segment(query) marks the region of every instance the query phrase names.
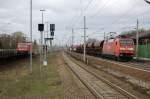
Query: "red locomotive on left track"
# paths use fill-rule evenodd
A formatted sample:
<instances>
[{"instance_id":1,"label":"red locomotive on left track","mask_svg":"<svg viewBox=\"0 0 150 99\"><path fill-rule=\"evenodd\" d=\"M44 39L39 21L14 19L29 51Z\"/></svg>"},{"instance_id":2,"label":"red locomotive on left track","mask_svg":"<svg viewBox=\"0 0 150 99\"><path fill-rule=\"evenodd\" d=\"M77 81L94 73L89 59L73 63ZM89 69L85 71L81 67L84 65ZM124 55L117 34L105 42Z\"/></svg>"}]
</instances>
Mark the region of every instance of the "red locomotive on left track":
<instances>
[{"instance_id":1,"label":"red locomotive on left track","mask_svg":"<svg viewBox=\"0 0 150 99\"><path fill-rule=\"evenodd\" d=\"M17 44L17 47L16 49L18 54L19 53L19 54L26 54L26 55L30 53L30 51L32 49L32 54L34 54L35 55L38 54L38 45L36 43L33 43L32 46L31 43L19 43ZM32 48L31 48L32 47Z\"/></svg>"},{"instance_id":2,"label":"red locomotive on left track","mask_svg":"<svg viewBox=\"0 0 150 99\"><path fill-rule=\"evenodd\" d=\"M18 43L17 46L17 53L20 54L24 54L28 55L30 52L32 45L31 47L31 43Z\"/></svg>"},{"instance_id":3,"label":"red locomotive on left track","mask_svg":"<svg viewBox=\"0 0 150 99\"><path fill-rule=\"evenodd\" d=\"M29 52L31 48L31 43L18 43L17 46L17 51L20 52Z\"/></svg>"}]
</instances>

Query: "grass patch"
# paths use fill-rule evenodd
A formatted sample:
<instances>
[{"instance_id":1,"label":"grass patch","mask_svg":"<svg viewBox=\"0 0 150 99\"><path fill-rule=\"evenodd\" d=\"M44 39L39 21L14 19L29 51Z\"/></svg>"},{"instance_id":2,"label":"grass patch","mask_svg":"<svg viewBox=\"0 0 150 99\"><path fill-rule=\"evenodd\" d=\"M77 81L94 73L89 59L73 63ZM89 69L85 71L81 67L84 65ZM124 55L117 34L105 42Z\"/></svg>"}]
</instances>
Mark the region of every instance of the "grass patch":
<instances>
[{"instance_id":1,"label":"grass patch","mask_svg":"<svg viewBox=\"0 0 150 99\"><path fill-rule=\"evenodd\" d=\"M31 99L36 99L36 97L34 98L34 96L39 96L41 97L49 95L48 97L50 97L52 96L53 98L62 99L63 95L63 89L61 85L61 81L59 75L57 71L57 58L58 58L56 53L55 53L48 55L48 66L46 67L42 66L42 69L40 73L39 57L38 59L38 57L34 59L33 60L33 72L34 73L30 74L27 67L20 70L20 72L25 72L23 73L27 75L19 76L17 82L16 79L13 79L9 81L8 79L2 81L0 84L5 84L5 87L0 86L0 97L15 97L15 99L22 97L23 98L27 96L33 98ZM24 66L26 66L30 63L24 62L25 63L21 62L22 63L17 63L17 65L20 64ZM10 75L14 75L12 74L7 74Z\"/></svg>"}]
</instances>

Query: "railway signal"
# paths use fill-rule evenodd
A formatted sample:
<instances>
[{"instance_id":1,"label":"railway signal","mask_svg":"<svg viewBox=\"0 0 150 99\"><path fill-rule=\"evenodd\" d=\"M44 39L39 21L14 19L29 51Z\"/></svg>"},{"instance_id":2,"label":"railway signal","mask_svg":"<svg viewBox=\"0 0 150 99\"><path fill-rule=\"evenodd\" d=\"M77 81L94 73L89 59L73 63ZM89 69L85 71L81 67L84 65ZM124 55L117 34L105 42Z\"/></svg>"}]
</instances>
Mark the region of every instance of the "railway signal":
<instances>
[{"instance_id":1,"label":"railway signal","mask_svg":"<svg viewBox=\"0 0 150 99\"><path fill-rule=\"evenodd\" d=\"M51 32L51 36L54 36L54 32Z\"/></svg>"},{"instance_id":2,"label":"railway signal","mask_svg":"<svg viewBox=\"0 0 150 99\"><path fill-rule=\"evenodd\" d=\"M41 70L41 66L43 59L42 54L43 56L43 34L44 28L44 24L42 23L43 24L38 24L38 29L41 33L41 42L40 55L40 72ZM43 23L43 18L42 21ZM44 65L44 62L43 63Z\"/></svg>"},{"instance_id":3,"label":"railway signal","mask_svg":"<svg viewBox=\"0 0 150 99\"><path fill-rule=\"evenodd\" d=\"M46 43L49 39L50 43L50 46L52 46L52 40L54 39L53 36L54 38L55 24L50 24L50 33L51 37L48 37L48 21L47 24L47 37L44 38L44 42L45 40L44 45L42 49L43 50L44 50L44 58L43 65L46 66L47 64L47 45ZM44 24L42 25L43 24L40 25L39 23L39 31L44 31ZM43 51L41 52L43 53ZM43 14L42 15L43 17ZM42 21L43 23L43 20ZM41 37L41 39L42 39L42 38Z\"/></svg>"},{"instance_id":4,"label":"railway signal","mask_svg":"<svg viewBox=\"0 0 150 99\"><path fill-rule=\"evenodd\" d=\"M47 63L46 60L43 60L43 57L45 57L43 56L43 31L44 31L44 13L43 12L47 10L44 10L44 9L40 10L42 12L42 23L43 25L41 25L41 27L39 27L39 30L41 30L40 32L41 32L41 51L40 51L40 61L41 61L41 63L43 62L43 65L45 65L45 63ZM40 71L41 71L41 64L40 64ZM41 29L40 29L41 28Z\"/></svg>"},{"instance_id":5,"label":"railway signal","mask_svg":"<svg viewBox=\"0 0 150 99\"><path fill-rule=\"evenodd\" d=\"M50 44L52 47L52 41L54 38L55 25L56 24L50 24L50 26L51 38L48 40L50 40Z\"/></svg>"},{"instance_id":6,"label":"railway signal","mask_svg":"<svg viewBox=\"0 0 150 99\"><path fill-rule=\"evenodd\" d=\"M53 38L55 29L55 24L50 24L50 29L51 35Z\"/></svg>"},{"instance_id":7,"label":"railway signal","mask_svg":"<svg viewBox=\"0 0 150 99\"><path fill-rule=\"evenodd\" d=\"M55 31L55 24L50 24L50 31Z\"/></svg>"},{"instance_id":8,"label":"railway signal","mask_svg":"<svg viewBox=\"0 0 150 99\"><path fill-rule=\"evenodd\" d=\"M44 30L44 24L38 24L38 30L41 32L45 31Z\"/></svg>"}]
</instances>

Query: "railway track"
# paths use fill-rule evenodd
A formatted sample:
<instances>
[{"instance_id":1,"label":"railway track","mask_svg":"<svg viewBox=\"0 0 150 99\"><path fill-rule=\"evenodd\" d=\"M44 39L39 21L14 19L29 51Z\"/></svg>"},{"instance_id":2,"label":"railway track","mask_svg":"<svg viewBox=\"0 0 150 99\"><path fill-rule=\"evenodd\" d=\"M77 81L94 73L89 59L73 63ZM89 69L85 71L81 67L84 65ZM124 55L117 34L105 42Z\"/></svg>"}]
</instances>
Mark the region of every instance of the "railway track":
<instances>
[{"instance_id":1,"label":"railway track","mask_svg":"<svg viewBox=\"0 0 150 99\"><path fill-rule=\"evenodd\" d=\"M138 68L145 71L150 71L150 62L143 61L139 60L138 61L134 60L127 62L121 62L109 59L105 58L103 60L111 62L113 62L124 65L136 68ZM96 57L101 59L103 58L100 57ZM93 57L94 57L94 56L93 55Z\"/></svg>"},{"instance_id":2,"label":"railway track","mask_svg":"<svg viewBox=\"0 0 150 99\"><path fill-rule=\"evenodd\" d=\"M143 71L147 71L150 72L150 62L149 61L145 61L139 60L138 61L134 60L127 62L121 62L113 60L114 59L104 58L100 57L91 55L87 55L87 57L89 57L96 58L101 60L110 62L122 65L124 65L132 67L136 69L139 69Z\"/></svg>"},{"instance_id":3,"label":"railway track","mask_svg":"<svg viewBox=\"0 0 150 99\"><path fill-rule=\"evenodd\" d=\"M72 71L81 81L90 91L92 93L99 99L139 99L139 98L128 92L118 86L113 84L104 78L92 71L87 69L78 63L74 61L71 58L71 60L64 54L63 53L64 59L68 65L69 67Z\"/></svg>"},{"instance_id":4,"label":"railway track","mask_svg":"<svg viewBox=\"0 0 150 99\"><path fill-rule=\"evenodd\" d=\"M94 58L89 56L90 61L91 59L95 59L95 60L100 62L106 65L103 66L108 66L108 68L116 70L128 75L129 75L142 80L145 81L150 81L150 70L144 69L139 67L139 65L135 65L134 63L125 63L112 61L108 60L95 57ZM98 63L98 65L102 65L100 64Z\"/></svg>"},{"instance_id":5,"label":"railway track","mask_svg":"<svg viewBox=\"0 0 150 99\"><path fill-rule=\"evenodd\" d=\"M138 67L134 66L134 64L130 65L132 64L118 62L110 60L104 59L97 57L87 55L87 59L89 64L92 65L102 66L106 68L110 68L111 69L122 73L135 78L143 81L148 82L150 81L150 71L148 70L142 69ZM84 57L80 54L76 53L72 53L73 56L80 60L84 59L82 58Z\"/></svg>"},{"instance_id":6,"label":"railway track","mask_svg":"<svg viewBox=\"0 0 150 99\"><path fill-rule=\"evenodd\" d=\"M124 66L133 68L139 70L147 72L150 72L150 63L143 63L134 61L128 62L121 62L108 59L103 59L99 57L89 56L87 57L92 57L96 58L100 60L106 61L112 63L118 64Z\"/></svg>"},{"instance_id":7,"label":"railway track","mask_svg":"<svg viewBox=\"0 0 150 99\"><path fill-rule=\"evenodd\" d=\"M134 67L148 71L150 71L150 63L145 62L147 63L143 62L139 62L134 61L130 62L124 62L126 63L121 62L119 63L126 65L133 67Z\"/></svg>"}]
</instances>

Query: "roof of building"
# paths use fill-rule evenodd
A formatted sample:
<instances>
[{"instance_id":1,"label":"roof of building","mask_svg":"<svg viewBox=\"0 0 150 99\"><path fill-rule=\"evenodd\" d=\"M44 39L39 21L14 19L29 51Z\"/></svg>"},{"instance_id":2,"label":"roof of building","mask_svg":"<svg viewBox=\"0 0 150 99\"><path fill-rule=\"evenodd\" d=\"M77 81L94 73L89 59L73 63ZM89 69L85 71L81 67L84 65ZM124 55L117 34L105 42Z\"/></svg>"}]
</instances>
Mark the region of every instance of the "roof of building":
<instances>
[{"instance_id":1,"label":"roof of building","mask_svg":"<svg viewBox=\"0 0 150 99\"><path fill-rule=\"evenodd\" d=\"M150 30L146 30L148 31L140 31L139 34L139 38L142 39L148 39L146 38L150 39ZM130 37L134 39L136 39L136 31L132 31L130 32L129 32L125 34L126 33L122 34L120 35L122 35Z\"/></svg>"}]
</instances>

